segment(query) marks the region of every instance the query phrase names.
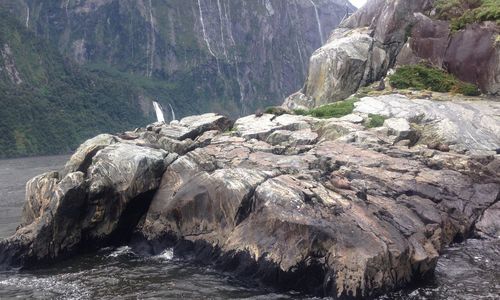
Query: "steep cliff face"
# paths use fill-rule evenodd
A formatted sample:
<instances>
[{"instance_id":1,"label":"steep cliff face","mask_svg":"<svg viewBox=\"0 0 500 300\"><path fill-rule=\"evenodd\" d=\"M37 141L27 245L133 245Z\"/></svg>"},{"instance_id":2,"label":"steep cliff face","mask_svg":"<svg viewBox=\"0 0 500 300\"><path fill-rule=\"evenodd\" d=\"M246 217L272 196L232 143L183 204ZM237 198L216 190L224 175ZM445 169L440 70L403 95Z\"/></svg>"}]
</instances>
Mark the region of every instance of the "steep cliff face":
<instances>
[{"instance_id":1,"label":"steep cliff face","mask_svg":"<svg viewBox=\"0 0 500 300\"><path fill-rule=\"evenodd\" d=\"M150 120L147 107L142 108L138 100L143 91L128 82L89 72L66 60L61 56L57 49L44 40L37 37L22 23L0 9L0 158L23 155L65 153L77 147L82 140L101 132L113 132L140 125Z\"/></svg>"},{"instance_id":2,"label":"steep cliff face","mask_svg":"<svg viewBox=\"0 0 500 300\"><path fill-rule=\"evenodd\" d=\"M314 49L318 48L327 36L354 7L346 0L279 0L245 1L223 0L171 0L167 1L145 0L85 0L81 1L1 0L0 4L9 9L29 28L58 45L60 50L78 62L99 70L111 68L127 74L133 74L169 83L171 92L177 97L170 97L163 93L154 94L160 98L167 98L181 114L212 110L236 115L278 102L302 85L305 77L308 58ZM178 102L193 102L190 110Z\"/></svg>"},{"instance_id":3,"label":"steep cliff face","mask_svg":"<svg viewBox=\"0 0 500 300\"><path fill-rule=\"evenodd\" d=\"M287 95L301 87L305 78L309 55L321 44L328 34L354 7L344 0L261 0L257 1L229 0L77 0L44 1L40 0L0 0L0 11L5 11L0 48L0 74L2 117L0 131L5 138L0 140L0 157L59 153L73 149L85 139L101 132L112 132L152 121L154 114L151 101L156 100L166 107L170 104L178 117L190 114L212 111L233 115L237 115L280 102ZM62 128L70 127L73 135L59 134ZM63 88L53 83L62 81L66 81Z\"/></svg>"},{"instance_id":4,"label":"steep cliff face","mask_svg":"<svg viewBox=\"0 0 500 300\"><path fill-rule=\"evenodd\" d=\"M463 29L456 31L450 30L450 21L437 20L435 7L437 2L432 0L400 1L373 0L355 13L334 31L326 44L314 52L310 60L308 76L304 88L286 100L285 105L292 108L301 107L311 107L345 99L361 87L381 79L396 64L412 64L422 62L430 62L436 67L443 68L462 80L477 84L484 93L498 94L500 73L498 66L500 51L498 40L500 28L496 22L486 22L468 25Z\"/></svg>"}]
</instances>

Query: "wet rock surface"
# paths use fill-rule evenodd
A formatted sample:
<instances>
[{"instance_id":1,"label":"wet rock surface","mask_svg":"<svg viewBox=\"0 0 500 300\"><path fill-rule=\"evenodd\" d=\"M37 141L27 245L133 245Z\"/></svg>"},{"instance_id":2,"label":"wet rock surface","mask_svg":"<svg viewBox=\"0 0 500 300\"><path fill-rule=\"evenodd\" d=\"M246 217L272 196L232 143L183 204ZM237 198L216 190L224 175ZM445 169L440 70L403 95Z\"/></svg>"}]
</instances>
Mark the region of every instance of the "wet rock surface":
<instances>
[{"instance_id":1,"label":"wet rock surface","mask_svg":"<svg viewBox=\"0 0 500 300\"><path fill-rule=\"evenodd\" d=\"M500 190L498 155L463 155L453 151L445 153L422 146L395 146L391 133L378 129L365 129L361 123L336 119L322 120L309 117L289 115L276 116L266 114L241 118L234 123L225 117L209 114L185 119L173 124L156 124L124 134L135 139L102 136L84 144L71 159L63 173L48 173L35 178L27 184L27 199L22 225L13 237L0 242L0 260L4 265L31 266L79 252L90 243L97 245L128 241L134 234L135 246L154 254L173 246L178 255L188 254L238 275L256 278L267 284L317 295L351 298L368 297L401 287L433 273L440 251L449 244L476 234L486 238L497 238L498 232L491 223L499 218L497 206ZM173 131L195 133L174 136ZM407 120L402 113L397 116Z\"/></svg>"}]
</instances>

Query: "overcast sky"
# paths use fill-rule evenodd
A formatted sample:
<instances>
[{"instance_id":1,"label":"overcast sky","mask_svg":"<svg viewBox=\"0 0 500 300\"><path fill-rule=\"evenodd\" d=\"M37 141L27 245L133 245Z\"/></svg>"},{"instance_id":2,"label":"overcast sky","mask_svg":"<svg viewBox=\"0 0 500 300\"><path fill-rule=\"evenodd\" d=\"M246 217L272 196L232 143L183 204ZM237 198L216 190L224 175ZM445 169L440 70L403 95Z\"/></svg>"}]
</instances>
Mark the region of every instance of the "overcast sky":
<instances>
[{"instance_id":1,"label":"overcast sky","mask_svg":"<svg viewBox=\"0 0 500 300\"><path fill-rule=\"evenodd\" d=\"M368 0L350 0L350 2L354 5L359 8L360 7L364 5L367 1Z\"/></svg>"}]
</instances>

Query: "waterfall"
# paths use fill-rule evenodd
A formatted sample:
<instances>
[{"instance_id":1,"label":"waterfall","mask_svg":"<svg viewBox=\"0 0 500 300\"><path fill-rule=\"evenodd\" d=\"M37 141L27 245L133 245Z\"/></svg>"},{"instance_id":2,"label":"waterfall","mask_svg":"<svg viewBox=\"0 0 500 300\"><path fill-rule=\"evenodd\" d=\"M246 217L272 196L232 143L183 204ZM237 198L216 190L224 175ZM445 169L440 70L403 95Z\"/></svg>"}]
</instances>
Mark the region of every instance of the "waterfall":
<instances>
[{"instance_id":1,"label":"waterfall","mask_svg":"<svg viewBox=\"0 0 500 300\"><path fill-rule=\"evenodd\" d=\"M26 27L29 28L30 14L30 9L28 5L27 6L26 8L27 12L26 23Z\"/></svg>"},{"instance_id":2,"label":"waterfall","mask_svg":"<svg viewBox=\"0 0 500 300\"><path fill-rule=\"evenodd\" d=\"M220 0L217 0L218 9L219 15L220 26L221 38L224 54L225 57L228 58L227 53L226 47L225 44L225 39L223 25L222 11L221 8Z\"/></svg>"},{"instance_id":3,"label":"waterfall","mask_svg":"<svg viewBox=\"0 0 500 300\"><path fill-rule=\"evenodd\" d=\"M153 100L153 104L156 114L157 118L157 122L165 122L163 111L161 106L158 102L154 101Z\"/></svg>"},{"instance_id":4,"label":"waterfall","mask_svg":"<svg viewBox=\"0 0 500 300\"><path fill-rule=\"evenodd\" d=\"M203 14L201 6L200 0L198 0L198 4L200 17L201 26L202 26L203 37L205 41L210 54L216 58L216 56L214 52L212 50L208 39L204 22L203 18Z\"/></svg>"},{"instance_id":5,"label":"waterfall","mask_svg":"<svg viewBox=\"0 0 500 300\"><path fill-rule=\"evenodd\" d=\"M299 42L297 36L295 37L298 53L299 53L299 57L301 62L301 68L304 73L304 71L305 65L301 49L300 48Z\"/></svg>"},{"instance_id":6,"label":"waterfall","mask_svg":"<svg viewBox=\"0 0 500 300\"><path fill-rule=\"evenodd\" d=\"M177 120L176 119L175 113L173 108L171 104L169 102L169 106L171 110L172 120L173 121Z\"/></svg>"},{"instance_id":7,"label":"waterfall","mask_svg":"<svg viewBox=\"0 0 500 300\"><path fill-rule=\"evenodd\" d=\"M319 34L320 36L321 43L323 46L324 42L322 30L321 22L319 16L319 14L317 6L313 1L314 0L309 0L313 6L314 8L317 22Z\"/></svg>"},{"instance_id":8,"label":"waterfall","mask_svg":"<svg viewBox=\"0 0 500 300\"><path fill-rule=\"evenodd\" d=\"M147 77L151 77L154 70L154 55L156 44L155 28L152 10L152 2L153 1L149 0L149 6L150 28L150 36L148 39L148 47L149 51L148 52L149 59L147 67Z\"/></svg>"},{"instance_id":9,"label":"waterfall","mask_svg":"<svg viewBox=\"0 0 500 300\"><path fill-rule=\"evenodd\" d=\"M237 46L236 45L232 32L232 30L230 12L230 5L228 2L227 7L225 4L224 7L225 17L227 26L227 30L229 34L229 38L231 39L233 46ZM229 14L228 12L229 10Z\"/></svg>"}]
</instances>

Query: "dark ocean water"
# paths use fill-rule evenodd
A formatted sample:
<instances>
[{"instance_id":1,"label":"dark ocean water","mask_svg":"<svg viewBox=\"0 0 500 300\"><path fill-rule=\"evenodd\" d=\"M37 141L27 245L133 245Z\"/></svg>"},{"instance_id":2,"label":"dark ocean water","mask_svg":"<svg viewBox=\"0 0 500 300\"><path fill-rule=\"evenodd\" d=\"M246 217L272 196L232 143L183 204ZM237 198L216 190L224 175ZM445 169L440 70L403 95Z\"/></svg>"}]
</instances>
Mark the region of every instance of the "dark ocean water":
<instances>
[{"instance_id":1,"label":"dark ocean water","mask_svg":"<svg viewBox=\"0 0 500 300\"><path fill-rule=\"evenodd\" d=\"M174 257L170 249L155 257L142 257L134 254L127 246L118 248L106 248L94 253L59 263L43 269L18 272L0 272L0 299L201 299L312 299L305 296L292 293L281 294L267 288L257 287L254 283L236 279L229 274L223 273L206 266L197 265ZM435 278L414 288L384 296L378 299L406 299L410 300L437 299L500 299L500 240L494 241L469 240L466 243L449 247L439 261ZM8 160L0 160L0 239L13 234L20 220L24 198L24 184L30 178L44 172L61 168L69 157L65 156L55 156Z\"/></svg>"}]
</instances>

